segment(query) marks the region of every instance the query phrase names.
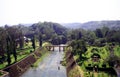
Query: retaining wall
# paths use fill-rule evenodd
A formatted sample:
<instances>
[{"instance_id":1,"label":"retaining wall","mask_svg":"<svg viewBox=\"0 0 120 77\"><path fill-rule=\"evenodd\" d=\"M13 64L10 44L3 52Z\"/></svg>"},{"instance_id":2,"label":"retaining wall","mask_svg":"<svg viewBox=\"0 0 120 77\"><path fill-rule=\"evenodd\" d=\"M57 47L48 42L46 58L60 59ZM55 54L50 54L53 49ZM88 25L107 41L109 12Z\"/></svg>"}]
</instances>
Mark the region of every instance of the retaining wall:
<instances>
[{"instance_id":1,"label":"retaining wall","mask_svg":"<svg viewBox=\"0 0 120 77\"><path fill-rule=\"evenodd\" d=\"M36 62L37 58L35 56L39 57L42 55L37 51L34 52L29 55L29 56L14 64L10 66L9 66L2 71L6 71L9 72L9 76L12 77L18 77L24 73L32 64Z\"/></svg>"},{"instance_id":2,"label":"retaining wall","mask_svg":"<svg viewBox=\"0 0 120 77\"><path fill-rule=\"evenodd\" d=\"M70 52L72 51L67 51L65 57L66 55L66 64L67 62L66 67L67 77L68 77L68 74L70 71L71 70L77 65L75 59L74 61L73 54Z\"/></svg>"}]
</instances>

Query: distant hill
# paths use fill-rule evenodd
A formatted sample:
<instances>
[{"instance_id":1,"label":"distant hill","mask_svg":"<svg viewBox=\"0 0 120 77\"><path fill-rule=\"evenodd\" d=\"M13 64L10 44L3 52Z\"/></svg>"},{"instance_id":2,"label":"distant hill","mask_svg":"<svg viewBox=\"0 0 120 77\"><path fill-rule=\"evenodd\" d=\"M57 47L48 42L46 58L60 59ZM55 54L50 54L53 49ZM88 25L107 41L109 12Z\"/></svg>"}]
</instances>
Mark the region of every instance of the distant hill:
<instances>
[{"instance_id":1,"label":"distant hill","mask_svg":"<svg viewBox=\"0 0 120 77\"><path fill-rule=\"evenodd\" d=\"M21 25L28 26L28 27L36 23L21 23L23 24L18 24Z\"/></svg>"},{"instance_id":2,"label":"distant hill","mask_svg":"<svg viewBox=\"0 0 120 77\"><path fill-rule=\"evenodd\" d=\"M67 28L74 29L81 28L87 30L94 30L98 28L104 27L105 26L111 28L118 28L119 27L120 29L120 21L89 21L91 22L81 23L71 23L61 24Z\"/></svg>"},{"instance_id":3,"label":"distant hill","mask_svg":"<svg viewBox=\"0 0 120 77\"><path fill-rule=\"evenodd\" d=\"M71 29L75 29L80 28L82 24L80 23L62 23L64 24L60 24L67 28Z\"/></svg>"}]
</instances>

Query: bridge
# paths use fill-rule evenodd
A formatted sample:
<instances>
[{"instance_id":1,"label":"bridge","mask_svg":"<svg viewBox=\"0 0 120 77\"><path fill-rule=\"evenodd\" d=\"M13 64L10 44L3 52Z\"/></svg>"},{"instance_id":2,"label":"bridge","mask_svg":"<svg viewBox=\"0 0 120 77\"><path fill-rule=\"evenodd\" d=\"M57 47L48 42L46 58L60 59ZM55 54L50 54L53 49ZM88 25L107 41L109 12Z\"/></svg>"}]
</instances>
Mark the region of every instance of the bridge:
<instances>
[{"instance_id":1,"label":"bridge","mask_svg":"<svg viewBox=\"0 0 120 77\"><path fill-rule=\"evenodd\" d=\"M47 51L55 51L56 46L59 50L60 51L65 51L65 49L69 46L67 45L49 45L51 46L47 46L45 47L49 50Z\"/></svg>"}]
</instances>

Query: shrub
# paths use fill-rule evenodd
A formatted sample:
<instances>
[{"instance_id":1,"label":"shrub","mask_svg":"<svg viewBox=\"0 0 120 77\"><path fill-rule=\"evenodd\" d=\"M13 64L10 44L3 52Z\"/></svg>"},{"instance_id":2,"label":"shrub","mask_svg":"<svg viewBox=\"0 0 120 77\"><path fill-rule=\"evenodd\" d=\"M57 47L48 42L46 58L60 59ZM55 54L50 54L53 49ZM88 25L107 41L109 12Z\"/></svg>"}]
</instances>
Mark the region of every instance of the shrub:
<instances>
[{"instance_id":1,"label":"shrub","mask_svg":"<svg viewBox=\"0 0 120 77\"><path fill-rule=\"evenodd\" d=\"M31 53L34 51L30 50L30 54Z\"/></svg>"},{"instance_id":2,"label":"shrub","mask_svg":"<svg viewBox=\"0 0 120 77\"><path fill-rule=\"evenodd\" d=\"M105 68L106 68L106 64L103 64L102 67Z\"/></svg>"}]
</instances>

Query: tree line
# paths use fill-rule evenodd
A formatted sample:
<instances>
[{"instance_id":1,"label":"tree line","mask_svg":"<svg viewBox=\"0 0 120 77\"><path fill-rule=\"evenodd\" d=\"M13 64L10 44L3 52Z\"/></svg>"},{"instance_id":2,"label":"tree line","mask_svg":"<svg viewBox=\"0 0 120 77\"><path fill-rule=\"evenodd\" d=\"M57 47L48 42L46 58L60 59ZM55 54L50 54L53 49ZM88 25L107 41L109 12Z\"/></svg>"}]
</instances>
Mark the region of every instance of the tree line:
<instances>
[{"instance_id":1,"label":"tree line","mask_svg":"<svg viewBox=\"0 0 120 77\"><path fill-rule=\"evenodd\" d=\"M99 28L97 29L92 31L92 30L77 29L69 31L68 36L68 40L81 40L81 39L85 41L87 44L92 45L99 46L103 46L108 43L113 43L120 44L120 33L119 35L120 31L120 28L116 28L114 29L106 27L101 27L103 28Z\"/></svg>"},{"instance_id":2,"label":"tree line","mask_svg":"<svg viewBox=\"0 0 120 77\"><path fill-rule=\"evenodd\" d=\"M107 57L105 61L109 63L109 65L113 67L115 65L120 65L120 57L115 55L114 52L114 47L116 46L120 46L120 28L115 28L101 27L103 28L99 28L95 30L88 30L80 29L76 29L69 31L68 36L68 40L69 40L68 44L72 47L72 53L75 55L79 55L79 59L78 57L77 62L81 62L81 64L84 60L88 59L81 55L84 54L85 54L85 51L86 53L88 47L90 46L97 47L101 47L108 46L108 50L106 51L110 52L110 54L108 58ZM119 51L120 50L116 51L119 52Z\"/></svg>"},{"instance_id":3,"label":"tree line","mask_svg":"<svg viewBox=\"0 0 120 77\"><path fill-rule=\"evenodd\" d=\"M39 43L40 48L41 47L43 42L51 42L51 43L56 45L65 43L67 42L66 37L66 28L62 27L61 25L57 23L47 22L41 22L33 24L30 26L25 26L21 24L17 25L10 26L8 25L3 26L5 27L0 27L0 36L1 34L0 39L0 63L4 63L2 62L7 61L9 66L11 63L11 55L13 55L15 63L17 60L17 55L18 57L17 50L17 49L21 49L20 50L24 49L24 47L25 41L27 42L29 40L25 40L26 39L24 37L30 38L31 40L33 49L35 50L36 46L36 41L40 42Z\"/></svg>"},{"instance_id":4,"label":"tree line","mask_svg":"<svg viewBox=\"0 0 120 77\"><path fill-rule=\"evenodd\" d=\"M17 57L16 50L17 45L19 44L20 48L23 48L23 36L21 30L15 27L10 27L6 26L3 28L4 27L0 27L0 36L1 34L0 39L0 52L1 62L3 62L6 58L6 54L7 56L8 65L10 65L11 61L10 57L11 53L14 57L15 61L17 61Z\"/></svg>"},{"instance_id":5,"label":"tree line","mask_svg":"<svg viewBox=\"0 0 120 77\"><path fill-rule=\"evenodd\" d=\"M27 26L20 24L12 26L5 25L4 27L0 27L0 54L1 62L3 62L6 58L6 54L7 56L7 60L9 65L11 61L10 58L11 53L14 57L15 61L17 60L16 52L16 48L18 44L20 49L24 48L24 36L28 38L31 38L32 45L34 49L36 48L35 45L35 41L36 39L39 43L40 48L41 47L43 42L49 42L56 45L62 44L66 44L67 43L71 45L74 49L76 49L80 48L81 50L75 52L74 54L82 54L87 50L86 46L88 45L99 46L103 46L107 44L108 43L112 43L119 44L120 46L120 37L119 32L120 34L120 28L112 28L104 27L94 30L75 29L68 29L61 25L57 23L49 22L37 22L39 23L35 23L30 26ZM81 59L82 59L81 55L80 58Z\"/></svg>"}]
</instances>

